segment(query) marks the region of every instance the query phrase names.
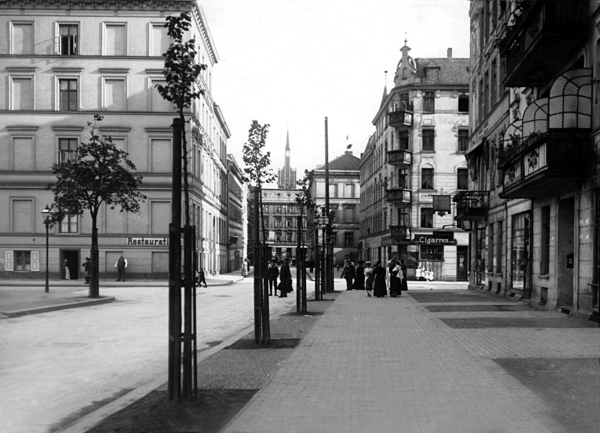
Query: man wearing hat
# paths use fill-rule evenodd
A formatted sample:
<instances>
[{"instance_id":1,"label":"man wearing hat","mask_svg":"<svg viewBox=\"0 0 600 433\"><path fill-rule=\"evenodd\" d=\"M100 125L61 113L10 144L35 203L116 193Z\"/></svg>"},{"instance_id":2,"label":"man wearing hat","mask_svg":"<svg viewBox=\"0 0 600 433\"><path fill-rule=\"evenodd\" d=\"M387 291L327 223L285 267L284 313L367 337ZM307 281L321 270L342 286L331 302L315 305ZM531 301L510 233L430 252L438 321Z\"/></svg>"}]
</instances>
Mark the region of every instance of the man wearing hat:
<instances>
[{"instance_id":1,"label":"man wearing hat","mask_svg":"<svg viewBox=\"0 0 600 433\"><path fill-rule=\"evenodd\" d=\"M86 257L85 261L82 265L83 268L84 266L84 272L85 280L84 284L89 284L90 282L91 268L91 261L89 257Z\"/></svg>"},{"instance_id":2,"label":"man wearing hat","mask_svg":"<svg viewBox=\"0 0 600 433\"><path fill-rule=\"evenodd\" d=\"M126 260L122 254L121 254L119 258L115 264L115 268L117 268L118 274L118 279L115 281L121 281L125 282L125 270L128 264L127 260Z\"/></svg>"}]
</instances>

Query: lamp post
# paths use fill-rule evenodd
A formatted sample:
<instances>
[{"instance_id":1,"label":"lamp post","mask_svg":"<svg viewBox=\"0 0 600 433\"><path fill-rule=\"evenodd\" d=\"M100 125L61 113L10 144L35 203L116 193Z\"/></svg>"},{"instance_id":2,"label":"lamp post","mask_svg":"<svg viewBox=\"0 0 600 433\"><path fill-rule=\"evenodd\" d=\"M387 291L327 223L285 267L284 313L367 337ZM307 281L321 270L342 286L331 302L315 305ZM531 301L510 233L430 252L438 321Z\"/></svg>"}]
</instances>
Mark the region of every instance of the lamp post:
<instances>
[{"instance_id":1,"label":"lamp post","mask_svg":"<svg viewBox=\"0 0 600 433\"><path fill-rule=\"evenodd\" d=\"M41 211L44 223L46 230L46 259L45 282L45 293L49 293L49 228L52 224L51 218L54 212L46 205L44 210Z\"/></svg>"}]
</instances>

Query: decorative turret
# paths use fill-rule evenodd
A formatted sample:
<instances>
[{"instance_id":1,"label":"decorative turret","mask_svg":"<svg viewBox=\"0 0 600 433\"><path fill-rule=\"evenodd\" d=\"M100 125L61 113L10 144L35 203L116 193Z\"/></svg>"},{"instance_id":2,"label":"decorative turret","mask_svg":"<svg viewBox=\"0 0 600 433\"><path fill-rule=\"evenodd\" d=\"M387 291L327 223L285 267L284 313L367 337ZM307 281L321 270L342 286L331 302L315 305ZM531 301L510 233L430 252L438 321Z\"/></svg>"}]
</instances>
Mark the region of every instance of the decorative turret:
<instances>
[{"instance_id":1,"label":"decorative turret","mask_svg":"<svg viewBox=\"0 0 600 433\"><path fill-rule=\"evenodd\" d=\"M404 46L400 49L402 56L398 64L395 76L394 77L394 82L395 86L407 84L414 79L417 75L417 70L416 63L413 58L408 55L408 52L412 49L406 45L407 41L405 36L405 42Z\"/></svg>"}]
</instances>

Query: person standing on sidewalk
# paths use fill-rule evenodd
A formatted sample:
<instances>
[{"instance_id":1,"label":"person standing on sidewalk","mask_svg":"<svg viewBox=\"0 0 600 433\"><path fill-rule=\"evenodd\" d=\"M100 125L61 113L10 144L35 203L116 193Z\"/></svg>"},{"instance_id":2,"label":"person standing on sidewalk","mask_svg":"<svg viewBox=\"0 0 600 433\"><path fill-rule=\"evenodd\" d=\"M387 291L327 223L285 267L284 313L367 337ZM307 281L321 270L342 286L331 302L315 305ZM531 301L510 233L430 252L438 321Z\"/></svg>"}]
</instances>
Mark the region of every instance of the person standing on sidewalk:
<instances>
[{"instance_id":1,"label":"person standing on sidewalk","mask_svg":"<svg viewBox=\"0 0 600 433\"><path fill-rule=\"evenodd\" d=\"M373 288L374 276L373 272L374 272L373 266L372 266L371 262L366 262L365 266L364 273L366 277L365 285L368 297L371 297L371 292Z\"/></svg>"},{"instance_id":2,"label":"person standing on sidewalk","mask_svg":"<svg viewBox=\"0 0 600 433\"><path fill-rule=\"evenodd\" d=\"M342 270L341 278L345 278L347 286L347 290L352 290L353 288L353 283L355 276L355 270L349 260L345 260L344 265L343 272Z\"/></svg>"},{"instance_id":3,"label":"person standing on sidewalk","mask_svg":"<svg viewBox=\"0 0 600 433\"><path fill-rule=\"evenodd\" d=\"M277 280L279 276L279 270L276 263L276 260L272 260L269 266L267 271L267 275L269 287L269 296L272 296L274 291L276 297L277 295Z\"/></svg>"},{"instance_id":4,"label":"person standing on sidewalk","mask_svg":"<svg viewBox=\"0 0 600 433\"><path fill-rule=\"evenodd\" d=\"M375 268L373 272L374 276L374 297L385 297L387 293L386 280L386 269L381 266L381 262L379 261L375 264Z\"/></svg>"},{"instance_id":5,"label":"person standing on sidewalk","mask_svg":"<svg viewBox=\"0 0 600 433\"><path fill-rule=\"evenodd\" d=\"M354 285L354 289L357 290L365 290L365 279L364 266L363 268L364 261L358 261L358 264L355 271L356 271Z\"/></svg>"},{"instance_id":6,"label":"person standing on sidewalk","mask_svg":"<svg viewBox=\"0 0 600 433\"><path fill-rule=\"evenodd\" d=\"M291 284L292 280L291 273L289 266L289 258L286 258L282 264L280 274L279 274L281 286L280 289L280 294L279 298L287 297L287 293L291 291Z\"/></svg>"},{"instance_id":7,"label":"person standing on sidewalk","mask_svg":"<svg viewBox=\"0 0 600 433\"><path fill-rule=\"evenodd\" d=\"M64 269L64 279L66 280L70 280L70 270L68 264L68 260L66 259L65 258L63 267Z\"/></svg>"},{"instance_id":8,"label":"person standing on sidewalk","mask_svg":"<svg viewBox=\"0 0 600 433\"><path fill-rule=\"evenodd\" d=\"M408 290L407 283L407 267L404 261L405 260L400 260L400 265L402 272L403 277L402 280L401 291L406 291Z\"/></svg>"},{"instance_id":9,"label":"person standing on sidewalk","mask_svg":"<svg viewBox=\"0 0 600 433\"><path fill-rule=\"evenodd\" d=\"M89 257L86 257L85 261L82 265L82 266L84 269L84 274L85 280L84 284L89 284L90 282L91 265L91 261Z\"/></svg>"},{"instance_id":10,"label":"person standing on sidewalk","mask_svg":"<svg viewBox=\"0 0 600 433\"><path fill-rule=\"evenodd\" d=\"M125 259L123 255L120 255L120 256L116 263L114 267L117 268L118 275L118 279L115 281L121 281L125 282L125 269L127 268L128 264L127 259Z\"/></svg>"},{"instance_id":11,"label":"person standing on sidewalk","mask_svg":"<svg viewBox=\"0 0 600 433\"><path fill-rule=\"evenodd\" d=\"M401 267L397 264L395 260L392 260L390 264L389 270L390 276L390 297L395 297L401 295Z\"/></svg>"},{"instance_id":12,"label":"person standing on sidewalk","mask_svg":"<svg viewBox=\"0 0 600 433\"><path fill-rule=\"evenodd\" d=\"M197 285L200 286L203 282L206 289L207 285L205 277L205 271L201 267L197 272Z\"/></svg>"}]
</instances>

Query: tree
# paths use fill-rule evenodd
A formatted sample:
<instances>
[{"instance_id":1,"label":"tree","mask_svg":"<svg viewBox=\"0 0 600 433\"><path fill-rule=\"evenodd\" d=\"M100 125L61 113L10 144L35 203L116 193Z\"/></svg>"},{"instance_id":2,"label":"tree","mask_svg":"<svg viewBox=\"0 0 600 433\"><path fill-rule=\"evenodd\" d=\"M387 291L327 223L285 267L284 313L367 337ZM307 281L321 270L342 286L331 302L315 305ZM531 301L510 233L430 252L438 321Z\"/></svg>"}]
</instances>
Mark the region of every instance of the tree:
<instances>
[{"instance_id":1,"label":"tree","mask_svg":"<svg viewBox=\"0 0 600 433\"><path fill-rule=\"evenodd\" d=\"M121 212L139 213L139 204L147 198L137 190L142 183L142 176L132 173L137 168L128 158L128 153L117 148L110 137L102 135L98 130L97 123L102 121L103 117L95 114L93 122L87 122L90 129L90 142L79 145L76 158L52 164L52 173L57 177L56 182L50 183L46 189L51 190L54 195L54 206L58 210L56 219L60 220L69 215L82 215L85 211L89 212L92 219L92 242L91 246L92 272L88 297L95 298L99 297L98 248L97 217L103 203L113 209L119 206Z\"/></svg>"}]
</instances>

